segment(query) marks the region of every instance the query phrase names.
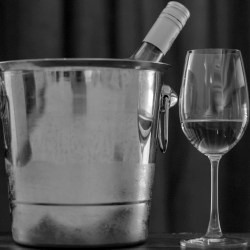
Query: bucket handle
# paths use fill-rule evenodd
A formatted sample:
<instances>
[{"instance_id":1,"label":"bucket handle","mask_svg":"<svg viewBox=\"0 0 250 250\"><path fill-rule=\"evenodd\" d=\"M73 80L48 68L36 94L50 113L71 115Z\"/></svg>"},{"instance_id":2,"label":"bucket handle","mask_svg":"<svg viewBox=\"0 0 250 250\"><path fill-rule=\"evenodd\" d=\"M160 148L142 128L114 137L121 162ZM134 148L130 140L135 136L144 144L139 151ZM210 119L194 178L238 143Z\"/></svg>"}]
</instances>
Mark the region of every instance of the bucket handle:
<instances>
[{"instance_id":1,"label":"bucket handle","mask_svg":"<svg viewBox=\"0 0 250 250\"><path fill-rule=\"evenodd\" d=\"M178 98L176 93L167 85L163 85L161 90L160 101L159 119L158 126L158 140L161 151L164 153L166 152L168 143L168 130L169 112L169 108L174 106L177 102Z\"/></svg>"}]
</instances>

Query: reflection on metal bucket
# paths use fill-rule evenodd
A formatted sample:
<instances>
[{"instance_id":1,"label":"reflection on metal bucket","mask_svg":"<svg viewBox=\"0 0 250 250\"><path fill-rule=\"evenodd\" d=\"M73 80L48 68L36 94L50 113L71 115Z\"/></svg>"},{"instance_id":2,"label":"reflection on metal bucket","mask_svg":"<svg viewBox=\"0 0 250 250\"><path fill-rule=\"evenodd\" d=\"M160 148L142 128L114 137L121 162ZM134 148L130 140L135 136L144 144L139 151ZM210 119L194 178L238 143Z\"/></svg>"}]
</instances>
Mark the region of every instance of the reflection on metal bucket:
<instances>
[{"instance_id":1,"label":"reflection on metal bucket","mask_svg":"<svg viewBox=\"0 0 250 250\"><path fill-rule=\"evenodd\" d=\"M144 63L133 61L99 60L51 60L35 61L0 62L2 73L1 109L4 132L6 169L8 177L9 195L12 217L12 228L14 240L19 243L34 246L111 246L138 244L147 238L151 196L155 166L158 125L161 107L163 76L168 67L163 64ZM170 88L170 97L173 93Z\"/></svg>"}]
</instances>

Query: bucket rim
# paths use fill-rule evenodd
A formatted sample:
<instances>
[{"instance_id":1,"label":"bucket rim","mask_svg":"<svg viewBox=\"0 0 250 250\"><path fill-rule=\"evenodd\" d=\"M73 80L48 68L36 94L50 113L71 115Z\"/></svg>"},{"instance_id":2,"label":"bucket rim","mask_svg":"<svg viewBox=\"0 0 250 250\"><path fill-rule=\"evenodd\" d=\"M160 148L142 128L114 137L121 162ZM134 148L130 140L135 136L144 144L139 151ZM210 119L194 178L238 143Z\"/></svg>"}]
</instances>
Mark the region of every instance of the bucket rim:
<instances>
[{"instance_id":1,"label":"bucket rim","mask_svg":"<svg viewBox=\"0 0 250 250\"><path fill-rule=\"evenodd\" d=\"M16 60L4 61L0 62L0 71L4 72L8 71L29 70L39 70L47 68L62 67L82 67L115 68L125 69L146 70L162 71L164 72L171 68L171 65L165 63L159 62L142 61L138 60L124 59L95 58L46 58L42 59L28 59Z\"/></svg>"}]
</instances>

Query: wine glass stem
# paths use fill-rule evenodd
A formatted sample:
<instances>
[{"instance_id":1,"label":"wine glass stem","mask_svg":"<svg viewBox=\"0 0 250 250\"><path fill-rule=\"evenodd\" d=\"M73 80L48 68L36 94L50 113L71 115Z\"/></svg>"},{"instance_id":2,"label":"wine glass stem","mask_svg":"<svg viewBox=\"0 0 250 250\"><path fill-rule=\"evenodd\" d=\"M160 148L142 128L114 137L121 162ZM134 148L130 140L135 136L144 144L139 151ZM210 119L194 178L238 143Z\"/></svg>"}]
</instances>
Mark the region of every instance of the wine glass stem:
<instances>
[{"instance_id":1,"label":"wine glass stem","mask_svg":"<svg viewBox=\"0 0 250 250\"><path fill-rule=\"evenodd\" d=\"M211 164L211 204L210 219L208 228L205 237L210 238L220 238L222 237L222 233L220 225L219 216L218 196L218 173L219 163L221 156L219 155L215 155L213 156L207 156L210 160Z\"/></svg>"}]
</instances>

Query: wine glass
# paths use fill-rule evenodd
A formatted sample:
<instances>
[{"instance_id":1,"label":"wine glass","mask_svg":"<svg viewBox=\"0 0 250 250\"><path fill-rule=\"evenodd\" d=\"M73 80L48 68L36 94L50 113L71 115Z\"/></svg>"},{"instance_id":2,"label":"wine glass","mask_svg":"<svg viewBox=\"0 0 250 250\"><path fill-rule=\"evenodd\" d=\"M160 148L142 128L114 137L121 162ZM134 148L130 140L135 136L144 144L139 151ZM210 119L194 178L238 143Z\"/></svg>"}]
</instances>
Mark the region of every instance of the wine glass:
<instances>
[{"instance_id":1,"label":"wine glass","mask_svg":"<svg viewBox=\"0 0 250 250\"><path fill-rule=\"evenodd\" d=\"M222 233L219 220L218 201L218 168L221 157L236 145L243 135L248 123L249 109L248 91L243 62L240 50L230 49L200 49L196 50L191 50L187 52L179 101L179 109L181 126L184 133L193 146L209 158L211 165L211 208L209 225L206 234L200 238L185 240L181 240L181 245L187 247L202 247L243 246L248 244L244 239L229 238L225 237Z\"/></svg>"}]
</instances>

